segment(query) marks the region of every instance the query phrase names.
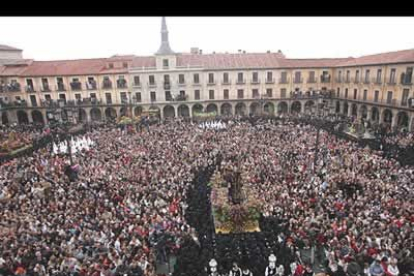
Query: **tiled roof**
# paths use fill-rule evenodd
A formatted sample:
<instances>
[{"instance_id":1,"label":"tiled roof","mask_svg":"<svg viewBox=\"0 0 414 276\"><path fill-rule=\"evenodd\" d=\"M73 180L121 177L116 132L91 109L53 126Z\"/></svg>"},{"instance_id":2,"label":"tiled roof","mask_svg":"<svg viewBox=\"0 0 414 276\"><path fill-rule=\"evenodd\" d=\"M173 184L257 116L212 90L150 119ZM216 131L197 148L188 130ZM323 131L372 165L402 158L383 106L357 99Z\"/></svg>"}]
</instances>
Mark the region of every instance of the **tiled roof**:
<instances>
[{"instance_id":1,"label":"tiled roof","mask_svg":"<svg viewBox=\"0 0 414 276\"><path fill-rule=\"evenodd\" d=\"M323 68L334 67L341 63L346 62L350 60L352 60L352 58L339 58L335 59L284 59L280 60L280 67L285 68Z\"/></svg>"},{"instance_id":2,"label":"tiled roof","mask_svg":"<svg viewBox=\"0 0 414 276\"><path fill-rule=\"evenodd\" d=\"M81 75L98 74L104 71L106 65L105 62L106 59L87 59L83 60L77 60L55 61L34 61L22 74L22 76L54 76L77 75Z\"/></svg>"},{"instance_id":3,"label":"tiled roof","mask_svg":"<svg viewBox=\"0 0 414 276\"><path fill-rule=\"evenodd\" d=\"M383 64L391 64L395 63L414 62L414 49L407 49L409 50L404 50L392 52L364 56L357 58L351 59L341 63L337 65L341 67L350 66L372 65Z\"/></svg>"},{"instance_id":4,"label":"tiled roof","mask_svg":"<svg viewBox=\"0 0 414 276\"><path fill-rule=\"evenodd\" d=\"M6 45L4 45L0 44L0 50L15 51L22 51L22 50L17 48Z\"/></svg>"}]
</instances>

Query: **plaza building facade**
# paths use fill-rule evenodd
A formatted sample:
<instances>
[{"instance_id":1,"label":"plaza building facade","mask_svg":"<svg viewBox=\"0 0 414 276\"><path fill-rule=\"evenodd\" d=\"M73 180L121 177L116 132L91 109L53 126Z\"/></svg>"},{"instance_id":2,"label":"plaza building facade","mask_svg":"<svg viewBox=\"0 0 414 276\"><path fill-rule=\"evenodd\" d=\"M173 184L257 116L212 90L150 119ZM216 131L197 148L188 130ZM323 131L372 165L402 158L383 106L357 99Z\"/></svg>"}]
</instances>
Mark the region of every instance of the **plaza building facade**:
<instances>
[{"instance_id":1,"label":"plaza building facade","mask_svg":"<svg viewBox=\"0 0 414 276\"><path fill-rule=\"evenodd\" d=\"M351 115L410 129L414 128L413 88L412 79L414 60L414 49L353 58L323 59L287 59L282 52L248 53L241 51L237 53L213 53L207 54L194 47L189 53L176 53L170 48L166 23L163 17L161 32L161 46L153 56L117 56L99 59L52 61L39 61L22 59L21 50L0 45L0 84L1 124L35 122L44 123L51 118L50 114L61 107L73 109L79 120L85 122L107 120L128 114L139 115L148 110L162 117L191 117L201 112L214 112L218 115L249 115L315 112L317 104L316 92L322 91L328 104L325 112Z\"/></svg>"}]
</instances>

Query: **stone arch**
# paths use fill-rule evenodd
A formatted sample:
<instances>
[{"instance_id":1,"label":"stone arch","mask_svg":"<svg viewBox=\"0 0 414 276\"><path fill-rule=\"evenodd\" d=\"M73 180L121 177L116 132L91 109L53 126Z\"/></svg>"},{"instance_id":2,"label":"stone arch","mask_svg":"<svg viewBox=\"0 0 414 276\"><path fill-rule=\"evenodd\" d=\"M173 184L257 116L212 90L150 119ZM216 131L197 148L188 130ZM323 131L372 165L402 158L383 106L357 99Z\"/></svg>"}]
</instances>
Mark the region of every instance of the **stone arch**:
<instances>
[{"instance_id":1,"label":"stone arch","mask_svg":"<svg viewBox=\"0 0 414 276\"><path fill-rule=\"evenodd\" d=\"M283 114L288 113L288 104L284 101L283 101L279 103L278 106L278 114Z\"/></svg>"},{"instance_id":2,"label":"stone arch","mask_svg":"<svg viewBox=\"0 0 414 276\"><path fill-rule=\"evenodd\" d=\"M218 108L216 104L211 103L209 104L208 104L206 109L207 113L216 112L217 115L218 111Z\"/></svg>"},{"instance_id":3,"label":"stone arch","mask_svg":"<svg viewBox=\"0 0 414 276\"><path fill-rule=\"evenodd\" d=\"M357 104L353 103L351 106L352 110L351 108L351 115L353 116L357 116L358 114L358 108Z\"/></svg>"},{"instance_id":4,"label":"stone arch","mask_svg":"<svg viewBox=\"0 0 414 276\"><path fill-rule=\"evenodd\" d=\"M241 116L245 116L246 114L246 110L247 108L245 104L241 102L239 103L237 103L235 107L235 115Z\"/></svg>"},{"instance_id":5,"label":"stone arch","mask_svg":"<svg viewBox=\"0 0 414 276\"><path fill-rule=\"evenodd\" d=\"M87 122L87 114L85 110L83 109L79 109L78 114L79 116L78 121L81 122Z\"/></svg>"},{"instance_id":6,"label":"stone arch","mask_svg":"<svg viewBox=\"0 0 414 276\"><path fill-rule=\"evenodd\" d=\"M20 111L17 111L17 116L19 125L20 124L28 124L29 122L29 120L27 112L22 110L18 110Z\"/></svg>"},{"instance_id":7,"label":"stone arch","mask_svg":"<svg viewBox=\"0 0 414 276\"><path fill-rule=\"evenodd\" d=\"M2 112L1 121L2 119L2 124L6 124L5 125L9 124L9 120L7 112Z\"/></svg>"},{"instance_id":8,"label":"stone arch","mask_svg":"<svg viewBox=\"0 0 414 276\"><path fill-rule=\"evenodd\" d=\"M105 116L107 120L114 119L118 118L117 117L117 113L115 109L111 107L107 107L109 108L106 108L105 112Z\"/></svg>"},{"instance_id":9,"label":"stone arch","mask_svg":"<svg viewBox=\"0 0 414 276\"><path fill-rule=\"evenodd\" d=\"M340 110L341 106L339 101L336 101L336 104L335 113L338 113L336 114L340 113Z\"/></svg>"},{"instance_id":10,"label":"stone arch","mask_svg":"<svg viewBox=\"0 0 414 276\"><path fill-rule=\"evenodd\" d=\"M397 113L397 126L400 128L405 128L407 129L409 125L409 118L408 114L404 111L401 111Z\"/></svg>"},{"instance_id":11,"label":"stone arch","mask_svg":"<svg viewBox=\"0 0 414 276\"><path fill-rule=\"evenodd\" d=\"M142 114L143 110L142 106L137 106L134 110L134 116L140 116Z\"/></svg>"},{"instance_id":12,"label":"stone arch","mask_svg":"<svg viewBox=\"0 0 414 276\"><path fill-rule=\"evenodd\" d=\"M348 111L349 107L348 102L345 102L343 106L343 114L346 115L348 114Z\"/></svg>"},{"instance_id":13,"label":"stone arch","mask_svg":"<svg viewBox=\"0 0 414 276\"><path fill-rule=\"evenodd\" d=\"M175 109L174 107L170 105L166 105L163 109L164 118L174 118L175 116Z\"/></svg>"},{"instance_id":14,"label":"stone arch","mask_svg":"<svg viewBox=\"0 0 414 276\"><path fill-rule=\"evenodd\" d=\"M90 111L90 116L92 121L100 121L102 120L102 116L101 111L99 108L92 108Z\"/></svg>"},{"instance_id":15,"label":"stone arch","mask_svg":"<svg viewBox=\"0 0 414 276\"><path fill-rule=\"evenodd\" d=\"M366 119L367 119L368 114L367 107L366 105L362 105L360 108L360 112L361 118Z\"/></svg>"},{"instance_id":16,"label":"stone arch","mask_svg":"<svg viewBox=\"0 0 414 276\"><path fill-rule=\"evenodd\" d=\"M232 105L229 103L223 103L220 108L220 114L226 116L231 116L232 114Z\"/></svg>"},{"instance_id":17,"label":"stone arch","mask_svg":"<svg viewBox=\"0 0 414 276\"><path fill-rule=\"evenodd\" d=\"M375 122L378 122L379 120L379 111L377 107L372 107L371 112L371 120Z\"/></svg>"},{"instance_id":18,"label":"stone arch","mask_svg":"<svg viewBox=\"0 0 414 276\"><path fill-rule=\"evenodd\" d=\"M195 104L194 106L193 104L192 111L193 116L195 116L195 114L200 113L202 113L204 108L203 107L201 104Z\"/></svg>"},{"instance_id":19,"label":"stone arch","mask_svg":"<svg viewBox=\"0 0 414 276\"><path fill-rule=\"evenodd\" d=\"M179 106L177 112L178 110L178 116L181 117L190 117L190 110L188 106L184 104L183 104Z\"/></svg>"},{"instance_id":20,"label":"stone arch","mask_svg":"<svg viewBox=\"0 0 414 276\"><path fill-rule=\"evenodd\" d=\"M273 116L275 112L275 108L273 103L272 102L268 102L264 104L263 109L265 114L267 115L271 115Z\"/></svg>"},{"instance_id":21,"label":"stone arch","mask_svg":"<svg viewBox=\"0 0 414 276\"><path fill-rule=\"evenodd\" d=\"M260 115L261 113L261 108L260 103L256 102L254 102L250 104L250 114L256 116Z\"/></svg>"},{"instance_id":22,"label":"stone arch","mask_svg":"<svg viewBox=\"0 0 414 276\"><path fill-rule=\"evenodd\" d=\"M380 123L385 123L390 124L392 123L393 115L392 111L389 109L384 109L383 114L383 122Z\"/></svg>"},{"instance_id":23,"label":"stone arch","mask_svg":"<svg viewBox=\"0 0 414 276\"><path fill-rule=\"evenodd\" d=\"M44 121L43 114L38 110L34 110L31 112L32 118L34 123L41 124L43 125L45 123Z\"/></svg>"},{"instance_id":24,"label":"stone arch","mask_svg":"<svg viewBox=\"0 0 414 276\"><path fill-rule=\"evenodd\" d=\"M120 110L120 117L127 116L128 114L128 107L124 106L122 106Z\"/></svg>"},{"instance_id":25,"label":"stone arch","mask_svg":"<svg viewBox=\"0 0 414 276\"><path fill-rule=\"evenodd\" d=\"M314 101L310 101L312 100L308 101L305 104L305 112L306 114L310 114L312 113L315 106L315 105Z\"/></svg>"},{"instance_id":26,"label":"stone arch","mask_svg":"<svg viewBox=\"0 0 414 276\"><path fill-rule=\"evenodd\" d=\"M301 112L301 108L302 104L298 101L294 101L291 106L291 111L292 115L294 113L299 113Z\"/></svg>"},{"instance_id":27,"label":"stone arch","mask_svg":"<svg viewBox=\"0 0 414 276\"><path fill-rule=\"evenodd\" d=\"M159 118L161 117L161 115L160 108L157 106L150 106L148 112L149 110L150 116L155 116ZM155 114L157 115L152 115Z\"/></svg>"}]
</instances>

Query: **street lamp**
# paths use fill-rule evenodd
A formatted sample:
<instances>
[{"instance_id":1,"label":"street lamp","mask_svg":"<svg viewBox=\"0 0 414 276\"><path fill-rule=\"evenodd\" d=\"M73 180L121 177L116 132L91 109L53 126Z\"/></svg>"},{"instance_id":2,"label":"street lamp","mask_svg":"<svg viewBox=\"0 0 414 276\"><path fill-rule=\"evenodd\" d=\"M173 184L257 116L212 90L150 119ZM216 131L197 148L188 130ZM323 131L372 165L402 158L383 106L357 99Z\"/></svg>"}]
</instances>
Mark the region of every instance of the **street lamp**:
<instances>
[{"instance_id":1,"label":"street lamp","mask_svg":"<svg viewBox=\"0 0 414 276\"><path fill-rule=\"evenodd\" d=\"M314 171L316 170L318 155L319 142L320 132L321 127L323 122L320 122L319 119L321 119L320 113L320 109L321 107L323 111L324 109L324 105L323 96L321 95L319 95L317 102L317 115L318 117L316 121L317 127L317 133L315 147L314 166Z\"/></svg>"},{"instance_id":2,"label":"street lamp","mask_svg":"<svg viewBox=\"0 0 414 276\"><path fill-rule=\"evenodd\" d=\"M129 98L130 112L130 117L132 118L133 117L132 112L132 100L131 96L132 92L130 91L127 93L129 94Z\"/></svg>"}]
</instances>

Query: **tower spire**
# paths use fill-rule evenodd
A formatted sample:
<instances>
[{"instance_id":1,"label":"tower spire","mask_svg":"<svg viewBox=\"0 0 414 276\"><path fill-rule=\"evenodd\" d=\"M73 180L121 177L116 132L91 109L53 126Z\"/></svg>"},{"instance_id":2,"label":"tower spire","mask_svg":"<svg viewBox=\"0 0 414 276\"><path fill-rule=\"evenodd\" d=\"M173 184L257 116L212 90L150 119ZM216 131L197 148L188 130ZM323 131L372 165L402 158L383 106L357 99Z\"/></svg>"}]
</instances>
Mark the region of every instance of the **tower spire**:
<instances>
[{"instance_id":1,"label":"tower spire","mask_svg":"<svg viewBox=\"0 0 414 276\"><path fill-rule=\"evenodd\" d=\"M174 53L171 49L169 43L168 35L168 31L165 17L162 17L161 36L161 45L159 49L156 54L159 55L165 55L174 54Z\"/></svg>"}]
</instances>

